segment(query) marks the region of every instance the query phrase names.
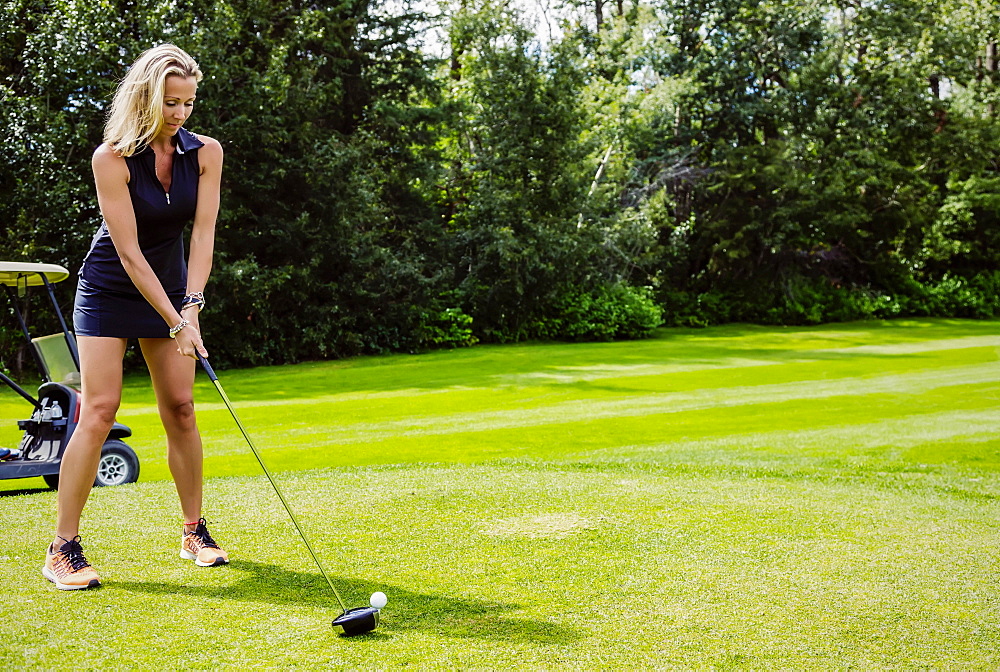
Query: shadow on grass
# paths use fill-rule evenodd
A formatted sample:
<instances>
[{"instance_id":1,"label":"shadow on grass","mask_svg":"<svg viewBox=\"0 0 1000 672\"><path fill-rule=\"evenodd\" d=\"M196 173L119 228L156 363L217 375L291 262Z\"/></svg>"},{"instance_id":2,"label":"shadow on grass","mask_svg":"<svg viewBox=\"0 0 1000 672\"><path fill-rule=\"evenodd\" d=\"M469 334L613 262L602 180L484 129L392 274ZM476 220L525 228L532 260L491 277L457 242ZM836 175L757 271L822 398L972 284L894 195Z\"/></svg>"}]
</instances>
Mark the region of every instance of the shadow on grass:
<instances>
[{"instance_id":1,"label":"shadow on grass","mask_svg":"<svg viewBox=\"0 0 1000 672\"><path fill-rule=\"evenodd\" d=\"M439 596L417 592L386 584L330 577L348 607L367 606L367 597L377 589L389 594L390 602L383 612L380 628L363 638L390 636L393 632L408 631L432 632L449 637L473 638L553 644L567 644L581 639L583 635L576 630L548 622L507 616L520 607L516 604L482 601ZM200 599L206 598L244 602L259 602L279 605L284 604L328 609L331 622L340 612L339 604L319 574L293 571L273 565L243 560L233 560L228 567L210 570L223 572L235 570L242 576L238 580L213 586L193 586L180 583L116 581L107 588L154 595L175 595ZM364 602L356 600L360 594Z\"/></svg>"},{"instance_id":2,"label":"shadow on grass","mask_svg":"<svg viewBox=\"0 0 1000 672\"><path fill-rule=\"evenodd\" d=\"M33 488L26 488L11 490L0 490L0 498L17 496L22 495L29 495L50 492L54 491L52 489L47 487Z\"/></svg>"}]
</instances>

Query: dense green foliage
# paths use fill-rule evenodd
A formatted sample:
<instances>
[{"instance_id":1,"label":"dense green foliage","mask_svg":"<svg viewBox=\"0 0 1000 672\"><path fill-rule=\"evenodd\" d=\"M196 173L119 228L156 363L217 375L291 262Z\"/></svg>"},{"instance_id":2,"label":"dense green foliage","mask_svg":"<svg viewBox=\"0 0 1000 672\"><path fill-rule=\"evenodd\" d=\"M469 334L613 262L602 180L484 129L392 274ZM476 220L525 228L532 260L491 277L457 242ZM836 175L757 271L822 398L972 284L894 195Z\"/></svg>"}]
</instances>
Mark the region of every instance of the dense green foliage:
<instances>
[{"instance_id":1,"label":"dense green foliage","mask_svg":"<svg viewBox=\"0 0 1000 672\"><path fill-rule=\"evenodd\" d=\"M997 316L1000 239L1000 77L997 54L1000 8L990 0L679 0L567 3L557 8L562 22L536 26L507 3L443 2L433 18L403 3L351 0L318 2L243 0L131 3L108 0L7 0L0 5L0 222L6 259L58 262L75 271L100 220L88 164L114 84L140 50L168 39L191 51L207 73L190 128L222 140L227 157L217 259L204 328L219 361L264 363L536 338L593 339L642 337L660 323L699 325L738 320L791 324L901 315ZM13 338L0 330L0 355L11 356Z\"/></svg>"}]
</instances>

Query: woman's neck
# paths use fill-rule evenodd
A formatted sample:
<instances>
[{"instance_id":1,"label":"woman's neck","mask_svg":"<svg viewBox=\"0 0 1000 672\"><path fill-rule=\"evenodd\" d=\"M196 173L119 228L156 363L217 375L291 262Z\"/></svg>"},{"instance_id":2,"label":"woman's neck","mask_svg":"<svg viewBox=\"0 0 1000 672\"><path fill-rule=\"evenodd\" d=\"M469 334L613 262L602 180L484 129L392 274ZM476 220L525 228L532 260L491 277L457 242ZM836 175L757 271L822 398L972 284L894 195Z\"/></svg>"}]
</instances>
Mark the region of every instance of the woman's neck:
<instances>
[{"instance_id":1,"label":"woman's neck","mask_svg":"<svg viewBox=\"0 0 1000 672\"><path fill-rule=\"evenodd\" d=\"M164 137L160 136L153 139L150 143L150 147L157 153L163 154L164 153L173 153L175 145L172 137L168 136Z\"/></svg>"}]
</instances>

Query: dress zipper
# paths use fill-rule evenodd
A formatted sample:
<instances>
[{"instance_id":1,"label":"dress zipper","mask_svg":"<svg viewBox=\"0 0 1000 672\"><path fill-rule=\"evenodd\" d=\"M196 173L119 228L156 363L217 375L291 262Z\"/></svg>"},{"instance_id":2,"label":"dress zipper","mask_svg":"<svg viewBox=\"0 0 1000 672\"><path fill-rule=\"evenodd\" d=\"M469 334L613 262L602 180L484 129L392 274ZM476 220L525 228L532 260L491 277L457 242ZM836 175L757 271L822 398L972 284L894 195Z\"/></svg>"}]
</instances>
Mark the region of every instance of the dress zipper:
<instances>
[{"instance_id":1,"label":"dress zipper","mask_svg":"<svg viewBox=\"0 0 1000 672\"><path fill-rule=\"evenodd\" d=\"M166 200L167 205L170 205L170 199L169 192L165 192Z\"/></svg>"}]
</instances>

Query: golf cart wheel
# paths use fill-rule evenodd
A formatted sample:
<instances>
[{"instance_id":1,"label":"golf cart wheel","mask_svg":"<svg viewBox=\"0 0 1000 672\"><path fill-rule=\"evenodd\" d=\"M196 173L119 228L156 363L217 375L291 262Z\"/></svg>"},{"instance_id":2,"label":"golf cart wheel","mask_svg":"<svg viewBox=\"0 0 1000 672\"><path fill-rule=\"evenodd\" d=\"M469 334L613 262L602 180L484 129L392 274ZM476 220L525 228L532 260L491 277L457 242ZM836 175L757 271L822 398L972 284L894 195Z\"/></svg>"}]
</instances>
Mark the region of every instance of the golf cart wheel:
<instances>
[{"instance_id":1,"label":"golf cart wheel","mask_svg":"<svg viewBox=\"0 0 1000 672\"><path fill-rule=\"evenodd\" d=\"M116 439L112 439L105 442L103 446L96 479L95 486L112 486L135 482L138 478L139 472L139 462L138 458L132 449L122 441Z\"/></svg>"},{"instance_id":2,"label":"golf cart wheel","mask_svg":"<svg viewBox=\"0 0 1000 672\"><path fill-rule=\"evenodd\" d=\"M58 489L59 477L59 473L55 474L47 474L43 476L44 481L49 488L54 489Z\"/></svg>"}]
</instances>

